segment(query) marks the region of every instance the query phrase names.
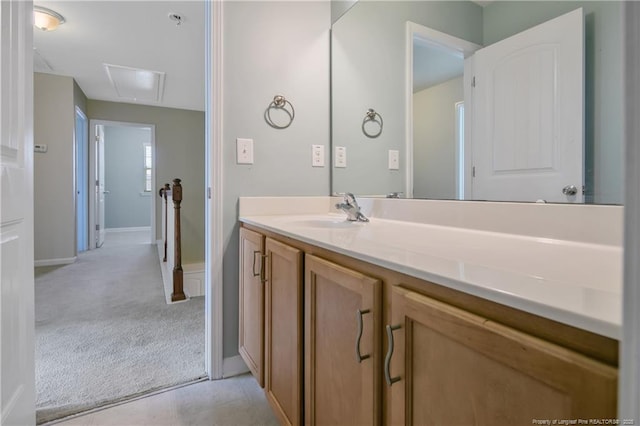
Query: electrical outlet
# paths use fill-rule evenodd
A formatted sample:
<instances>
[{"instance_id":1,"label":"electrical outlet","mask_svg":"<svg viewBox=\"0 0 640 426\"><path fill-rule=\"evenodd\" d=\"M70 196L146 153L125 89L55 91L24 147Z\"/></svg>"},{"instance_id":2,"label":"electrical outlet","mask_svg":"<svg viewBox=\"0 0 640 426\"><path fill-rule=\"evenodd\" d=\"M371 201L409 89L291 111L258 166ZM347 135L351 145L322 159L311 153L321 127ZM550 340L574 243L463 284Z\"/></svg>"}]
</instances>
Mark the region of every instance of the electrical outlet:
<instances>
[{"instance_id":1,"label":"electrical outlet","mask_svg":"<svg viewBox=\"0 0 640 426\"><path fill-rule=\"evenodd\" d=\"M237 150L237 164L254 164L253 143L253 139L236 138Z\"/></svg>"},{"instance_id":2,"label":"electrical outlet","mask_svg":"<svg viewBox=\"0 0 640 426\"><path fill-rule=\"evenodd\" d=\"M346 147L336 146L335 149L335 167L338 168L346 168L347 166Z\"/></svg>"},{"instance_id":3,"label":"electrical outlet","mask_svg":"<svg viewBox=\"0 0 640 426\"><path fill-rule=\"evenodd\" d=\"M312 145L312 167L324 167L325 165L325 146L323 145Z\"/></svg>"},{"instance_id":4,"label":"electrical outlet","mask_svg":"<svg viewBox=\"0 0 640 426\"><path fill-rule=\"evenodd\" d=\"M388 153L388 169L393 170L399 170L399 151L397 150L389 150Z\"/></svg>"}]
</instances>

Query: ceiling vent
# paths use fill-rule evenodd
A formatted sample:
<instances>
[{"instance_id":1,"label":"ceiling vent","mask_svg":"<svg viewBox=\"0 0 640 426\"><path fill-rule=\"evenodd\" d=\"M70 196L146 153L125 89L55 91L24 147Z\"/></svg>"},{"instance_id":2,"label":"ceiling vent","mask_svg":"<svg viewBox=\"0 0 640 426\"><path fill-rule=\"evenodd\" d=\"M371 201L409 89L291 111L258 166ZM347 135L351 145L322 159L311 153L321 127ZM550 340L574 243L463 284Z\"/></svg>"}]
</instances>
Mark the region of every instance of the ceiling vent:
<instances>
[{"instance_id":1,"label":"ceiling vent","mask_svg":"<svg viewBox=\"0 0 640 426\"><path fill-rule=\"evenodd\" d=\"M134 68L109 64L104 64L105 69L111 83L119 97L125 99L141 102L161 102L163 96L164 88L165 72L160 72Z\"/></svg>"}]
</instances>

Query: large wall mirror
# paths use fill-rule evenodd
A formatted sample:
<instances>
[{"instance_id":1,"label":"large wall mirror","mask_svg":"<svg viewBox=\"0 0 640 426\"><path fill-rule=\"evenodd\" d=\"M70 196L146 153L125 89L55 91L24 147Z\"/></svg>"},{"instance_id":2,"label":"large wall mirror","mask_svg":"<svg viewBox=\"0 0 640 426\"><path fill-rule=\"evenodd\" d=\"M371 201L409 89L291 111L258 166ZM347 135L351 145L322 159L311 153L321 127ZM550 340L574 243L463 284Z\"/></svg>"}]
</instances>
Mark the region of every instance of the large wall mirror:
<instances>
[{"instance_id":1,"label":"large wall mirror","mask_svg":"<svg viewBox=\"0 0 640 426\"><path fill-rule=\"evenodd\" d=\"M352 192L361 196L385 196L397 192L402 197L438 199L566 202L576 203L621 204L623 199L623 126L622 7L619 1L505 1L485 2L457 1L359 1L337 15L332 28L332 193ZM370 108L380 116L367 120ZM336 163L335 152L340 151L341 161ZM367 135L365 124L374 128Z\"/></svg>"}]
</instances>

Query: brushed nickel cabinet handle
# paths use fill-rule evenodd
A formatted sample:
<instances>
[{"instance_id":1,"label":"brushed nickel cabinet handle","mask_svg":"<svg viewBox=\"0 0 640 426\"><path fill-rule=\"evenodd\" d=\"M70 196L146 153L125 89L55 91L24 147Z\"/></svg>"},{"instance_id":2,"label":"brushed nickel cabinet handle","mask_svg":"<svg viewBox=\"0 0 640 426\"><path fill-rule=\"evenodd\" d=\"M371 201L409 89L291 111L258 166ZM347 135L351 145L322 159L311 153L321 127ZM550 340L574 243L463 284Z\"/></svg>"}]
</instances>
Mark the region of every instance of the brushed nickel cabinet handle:
<instances>
[{"instance_id":1,"label":"brushed nickel cabinet handle","mask_svg":"<svg viewBox=\"0 0 640 426\"><path fill-rule=\"evenodd\" d=\"M260 250L255 250L253 253L254 257L253 258L253 265L252 270L254 278L255 277L260 276L260 281L264 283L266 280L264 276L265 271L264 264L264 259L266 259L268 255L263 254L262 255ZM261 264L258 272L256 272L256 255L261 258Z\"/></svg>"},{"instance_id":2,"label":"brushed nickel cabinet handle","mask_svg":"<svg viewBox=\"0 0 640 426\"><path fill-rule=\"evenodd\" d=\"M392 386L392 384L402 379L400 376L396 377L391 377L390 370L390 364L391 360L394 350L394 342L393 331L400 329L402 325L397 325L393 326L389 325L386 325L387 336L388 340L388 350L385 358L384 369L385 379L388 386Z\"/></svg>"},{"instance_id":3,"label":"brushed nickel cabinet handle","mask_svg":"<svg viewBox=\"0 0 640 426\"><path fill-rule=\"evenodd\" d=\"M253 266L252 270L253 272L253 276L256 277L260 275L261 273L262 268L261 266L260 271L257 272L255 271L256 267L256 256L257 254L261 254L261 251L259 250L255 250L253 253Z\"/></svg>"},{"instance_id":4,"label":"brushed nickel cabinet handle","mask_svg":"<svg viewBox=\"0 0 640 426\"><path fill-rule=\"evenodd\" d=\"M355 345L356 357L357 362L360 363L364 360L370 358L370 354L361 355L360 350L360 343L363 331L363 326L362 315L370 313L370 309L362 310L357 310L357 315L358 333Z\"/></svg>"}]
</instances>

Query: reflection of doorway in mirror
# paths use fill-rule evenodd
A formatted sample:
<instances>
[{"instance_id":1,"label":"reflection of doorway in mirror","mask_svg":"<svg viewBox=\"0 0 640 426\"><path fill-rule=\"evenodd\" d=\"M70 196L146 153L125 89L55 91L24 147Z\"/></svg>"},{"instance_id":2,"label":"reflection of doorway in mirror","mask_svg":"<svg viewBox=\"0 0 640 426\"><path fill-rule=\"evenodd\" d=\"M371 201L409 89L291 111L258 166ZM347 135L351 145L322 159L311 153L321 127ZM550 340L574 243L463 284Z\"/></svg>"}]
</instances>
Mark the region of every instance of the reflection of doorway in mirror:
<instances>
[{"instance_id":1,"label":"reflection of doorway in mirror","mask_svg":"<svg viewBox=\"0 0 640 426\"><path fill-rule=\"evenodd\" d=\"M407 125L407 196L417 198L446 199L462 199L468 194L470 162L468 158L469 150L464 147L468 135L464 131L464 102L470 95L465 89L470 83L465 75L465 59L481 46L408 21L407 28Z\"/></svg>"},{"instance_id":2,"label":"reflection of doorway in mirror","mask_svg":"<svg viewBox=\"0 0 640 426\"><path fill-rule=\"evenodd\" d=\"M461 74L451 79L434 85L413 94L414 121L413 126L414 173L414 197L419 198L444 199L453 199L458 198L459 190L458 183L460 174L464 174L459 165L459 155L460 149L458 137L459 132L458 111L456 105L463 103L463 79ZM460 69L462 69L462 59L459 59Z\"/></svg>"}]
</instances>

